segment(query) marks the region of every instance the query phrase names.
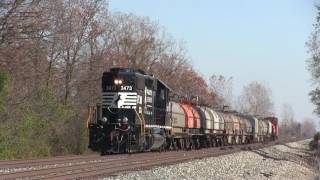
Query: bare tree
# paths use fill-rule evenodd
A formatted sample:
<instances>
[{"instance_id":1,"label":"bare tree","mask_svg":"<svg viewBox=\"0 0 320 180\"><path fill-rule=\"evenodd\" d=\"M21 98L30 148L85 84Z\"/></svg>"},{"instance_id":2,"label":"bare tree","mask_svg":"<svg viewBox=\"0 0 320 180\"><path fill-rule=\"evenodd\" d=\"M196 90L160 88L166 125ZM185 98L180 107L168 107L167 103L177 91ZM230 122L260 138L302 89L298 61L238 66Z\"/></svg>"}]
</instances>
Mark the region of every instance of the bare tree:
<instances>
[{"instance_id":1,"label":"bare tree","mask_svg":"<svg viewBox=\"0 0 320 180\"><path fill-rule=\"evenodd\" d=\"M233 97L233 79L232 77L228 78L221 75L212 75L209 79L209 88L211 92L217 95L217 97L216 99L219 104L230 106L232 105Z\"/></svg>"},{"instance_id":2,"label":"bare tree","mask_svg":"<svg viewBox=\"0 0 320 180\"><path fill-rule=\"evenodd\" d=\"M281 117L281 122L280 126L281 129L280 136L285 137L289 137L293 134L293 130L295 122L294 117L294 112L291 106L292 105L287 104L283 104L282 108ZM290 132L290 136L289 134Z\"/></svg>"},{"instance_id":3,"label":"bare tree","mask_svg":"<svg viewBox=\"0 0 320 180\"><path fill-rule=\"evenodd\" d=\"M239 111L247 113L255 114L256 115L267 116L271 114L272 114L273 108L272 95L271 91L267 86L262 84L262 83L257 82L253 82L243 87L242 94L241 94L238 99L238 107Z\"/></svg>"},{"instance_id":4,"label":"bare tree","mask_svg":"<svg viewBox=\"0 0 320 180\"><path fill-rule=\"evenodd\" d=\"M294 121L294 112L292 106L289 104L283 104L282 108L282 112L281 116L283 124L287 124L288 125L293 123Z\"/></svg>"},{"instance_id":5,"label":"bare tree","mask_svg":"<svg viewBox=\"0 0 320 180\"><path fill-rule=\"evenodd\" d=\"M52 54L59 54L61 58L57 61L59 62L58 66L63 67L64 81L64 104L67 104L72 91L72 85L74 78L74 74L77 64L81 61L86 57L88 52L86 49L88 44L90 40L90 34L93 22L95 24L95 19L100 9L103 5L104 1L88 1L90 0L80 1L81 0L73 1L72 0L55 2L57 3L55 5L61 6L62 4L62 8L57 14L53 14L53 18L57 18L55 22L59 22L59 26L56 33L55 37L59 39L58 50L60 52L52 52Z\"/></svg>"},{"instance_id":6,"label":"bare tree","mask_svg":"<svg viewBox=\"0 0 320 180\"><path fill-rule=\"evenodd\" d=\"M280 135L282 137L306 137L310 135L310 134L305 131L311 130L310 131L313 135L315 129L309 126L311 126L313 122L307 119L301 123L302 122L298 122L295 118L294 112L292 106L289 104L283 104L282 108L281 117L280 130L281 128Z\"/></svg>"},{"instance_id":7,"label":"bare tree","mask_svg":"<svg viewBox=\"0 0 320 180\"><path fill-rule=\"evenodd\" d=\"M30 95L34 90L40 88L43 84L44 77L46 66L46 61L47 51L46 47L47 27L48 23L47 18L41 4L44 1L38 0L16 0L12 1L7 1L1 2L0 13L0 69L9 73L11 82L15 86L10 86L10 90L11 100L15 99L15 103L23 101L25 97Z\"/></svg>"},{"instance_id":8,"label":"bare tree","mask_svg":"<svg viewBox=\"0 0 320 180\"><path fill-rule=\"evenodd\" d=\"M317 130L316 129L316 125L314 121L314 120L308 118L304 119L304 120L302 124L301 133L302 137L309 138L316 134Z\"/></svg>"},{"instance_id":9,"label":"bare tree","mask_svg":"<svg viewBox=\"0 0 320 180\"><path fill-rule=\"evenodd\" d=\"M106 22L107 29L105 39L105 46L107 50L108 57L112 62L113 66L120 66L129 67L137 69L141 69L149 71L155 63L159 61L160 55L163 51L162 38L159 37L160 29L156 23L152 22L149 18L136 16L137 15L131 14L115 13L109 15L108 22Z\"/></svg>"},{"instance_id":10,"label":"bare tree","mask_svg":"<svg viewBox=\"0 0 320 180\"><path fill-rule=\"evenodd\" d=\"M42 0L5 0L0 3L0 46L16 46L31 38L37 38L41 37L38 31L44 27L43 21L40 21L41 17L41 10L37 8L39 8L39 4Z\"/></svg>"}]
</instances>

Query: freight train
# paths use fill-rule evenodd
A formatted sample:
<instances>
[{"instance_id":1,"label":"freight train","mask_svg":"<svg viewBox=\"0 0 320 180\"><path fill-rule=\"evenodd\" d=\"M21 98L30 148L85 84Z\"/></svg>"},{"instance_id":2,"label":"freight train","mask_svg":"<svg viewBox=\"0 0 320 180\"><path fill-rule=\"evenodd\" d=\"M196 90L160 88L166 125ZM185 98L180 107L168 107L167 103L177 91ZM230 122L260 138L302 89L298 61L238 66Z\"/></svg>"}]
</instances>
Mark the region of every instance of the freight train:
<instances>
[{"instance_id":1,"label":"freight train","mask_svg":"<svg viewBox=\"0 0 320 180\"><path fill-rule=\"evenodd\" d=\"M174 101L170 100L169 95L171 91L170 87L163 82L152 75L149 75L140 70L136 70L127 68L114 68L109 71L103 73L102 80L102 102L94 106L89 107L89 114L87 122L87 126L89 130L89 148L102 154L119 153L126 153L147 151L176 150L180 149L186 150L237 144L241 144L257 142L263 142L277 139L278 135L278 121L276 117L261 117L238 113L233 111L217 110L207 106L198 105L189 101L178 100Z\"/></svg>"}]
</instances>

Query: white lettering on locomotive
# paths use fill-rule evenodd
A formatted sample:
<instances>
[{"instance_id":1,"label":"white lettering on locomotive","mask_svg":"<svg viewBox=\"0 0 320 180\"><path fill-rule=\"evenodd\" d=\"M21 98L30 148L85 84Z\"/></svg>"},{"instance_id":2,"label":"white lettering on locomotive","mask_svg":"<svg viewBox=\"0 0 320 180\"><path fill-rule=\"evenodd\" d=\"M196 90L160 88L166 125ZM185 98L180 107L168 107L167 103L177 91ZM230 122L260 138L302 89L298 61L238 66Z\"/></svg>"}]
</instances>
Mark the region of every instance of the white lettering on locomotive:
<instances>
[{"instance_id":1,"label":"white lettering on locomotive","mask_svg":"<svg viewBox=\"0 0 320 180\"><path fill-rule=\"evenodd\" d=\"M139 95L137 97L137 102L138 104L142 104L142 97L143 96Z\"/></svg>"},{"instance_id":2,"label":"white lettering on locomotive","mask_svg":"<svg viewBox=\"0 0 320 180\"><path fill-rule=\"evenodd\" d=\"M152 97L146 97L146 102L148 103L152 103Z\"/></svg>"},{"instance_id":3,"label":"white lettering on locomotive","mask_svg":"<svg viewBox=\"0 0 320 180\"><path fill-rule=\"evenodd\" d=\"M132 91L133 89L133 87L131 86L120 86L120 91ZM117 87L115 86L106 86L106 91L116 91L117 89Z\"/></svg>"},{"instance_id":4,"label":"white lettering on locomotive","mask_svg":"<svg viewBox=\"0 0 320 180\"><path fill-rule=\"evenodd\" d=\"M106 86L106 91L116 91L116 86Z\"/></svg>"},{"instance_id":5,"label":"white lettering on locomotive","mask_svg":"<svg viewBox=\"0 0 320 180\"><path fill-rule=\"evenodd\" d=\"M132 89L132 86L121 86L121 91L132 91L133 87Z\"/></svg>"},{"instance_id":6,"label":"white lettering on locomotive","mask_svg":"<svg viewBox=\"0 0 320 180\"><path fill-rule=\"evenodd\" d=\"M153 103L153 99L152 94L153 96L153 91L149 89L145 88L145 103L147 106L147 103L152 104Z\"/></svg>"},{"instance_id":7,"label":"white lettering on locomotive","mask_svg":"<svg viewBox=\"0 0 320 180\"><path fill-rule=\"evenodd\" d=\"M146 93L148 96L152 96L152 90L146 88Z\"/></svg>"}]
</instances>

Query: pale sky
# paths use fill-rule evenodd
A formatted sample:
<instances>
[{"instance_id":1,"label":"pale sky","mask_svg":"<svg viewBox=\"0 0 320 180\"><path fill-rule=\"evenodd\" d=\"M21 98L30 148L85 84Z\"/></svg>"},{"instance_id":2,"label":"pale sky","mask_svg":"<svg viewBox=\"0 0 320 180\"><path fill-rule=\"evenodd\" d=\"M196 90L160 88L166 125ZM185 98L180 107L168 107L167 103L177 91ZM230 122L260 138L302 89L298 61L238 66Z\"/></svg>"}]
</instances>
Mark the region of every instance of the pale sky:
<instances>
[{"instance_id":1,"label":"pale sky","mask_svg":"<svg viewBox=\"0 0 320 180\"><path fill-rule=\"evenodd\" d=\"M280 114L283 102L289 104L293 107L296 119L302 119L306 117L316 118L312 113L314 107L309 100L308 92L312 89L309 73L306 69L307 49L305 44L313 28L317 12L313 0L217 0L163 0L159 1L141 0L111 0L109 4L110 10L136 14L142 16L148 16L151 20L155 21L177 40L182 40L186 42L186 48L196 70L207 78L212 74L219 74L233 77L235 95L239 94L243 86L252 81L260 81L266 84L272 89L276 112Z\"/></svg>"}]
</instances>

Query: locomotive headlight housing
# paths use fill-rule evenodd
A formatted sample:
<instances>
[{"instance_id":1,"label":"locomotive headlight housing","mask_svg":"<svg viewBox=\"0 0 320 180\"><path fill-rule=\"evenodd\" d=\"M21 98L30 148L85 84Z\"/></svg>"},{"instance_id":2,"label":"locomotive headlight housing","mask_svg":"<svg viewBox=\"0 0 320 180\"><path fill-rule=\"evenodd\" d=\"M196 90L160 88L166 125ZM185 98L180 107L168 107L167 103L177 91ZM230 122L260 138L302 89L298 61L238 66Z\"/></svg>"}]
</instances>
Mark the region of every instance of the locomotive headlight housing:
<instances>
[{"instance_id":1,"label":"locomotive headlight housing","mask_svg":"<svg viewBox=\"0 0 320 180\"><path fill-rule=\"evenodd\" d=\"M102 120L103 123L107 123L108 120L107 117L103 117Z\"/></svg>"},{"instance_id":2,"label":"locomotive headlight housing","mask_svg":"<svg viewBox=\"0 0 320 180\"><path fill-rule=\"evenodd\" d=\"M120 85L124 82L120 79L115 79L114 82L115 85Z\"/></svg>"}]
</instances>

